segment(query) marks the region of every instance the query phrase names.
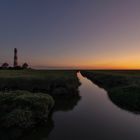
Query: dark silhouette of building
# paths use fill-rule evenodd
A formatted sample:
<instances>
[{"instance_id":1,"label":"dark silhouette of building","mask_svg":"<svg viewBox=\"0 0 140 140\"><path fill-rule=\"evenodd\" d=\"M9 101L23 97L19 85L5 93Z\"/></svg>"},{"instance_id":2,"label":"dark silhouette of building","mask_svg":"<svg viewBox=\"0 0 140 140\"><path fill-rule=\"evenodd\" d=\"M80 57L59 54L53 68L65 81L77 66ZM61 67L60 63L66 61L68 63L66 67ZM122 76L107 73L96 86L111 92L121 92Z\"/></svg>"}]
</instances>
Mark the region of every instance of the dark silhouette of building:
<instances>
[{"instance_id":1,"label":"dark silhouette of building","mask_svg":"<svg viewBox=\"0 0 140 140\"><path fill-rule=\"evenodd\" d=\"M2 68L7 69L9 66L9 64L7 63L3 63L1 67Z\"/></svg>"},{"instance_id":2,"label":"dark silhouette of building","mask_svg":"<svg viewBox=\"0 0 140 140\"><path fill-rule=\"evenodd\" d=\"M23 69L27 69L29 65L26 63L25 62L22 66Z\"/></svg>"},{"instance_id":3,"label":"dark silhouette of building","mask_svg":"<svg viewBox=\"0 0 140 140\"><path fill-rule=\"evenodd\" d=\"M16 48L14 50L14 67L17 67L18 65L18 59L17 52L18 52Z\"/></svg>"}]
</instances>

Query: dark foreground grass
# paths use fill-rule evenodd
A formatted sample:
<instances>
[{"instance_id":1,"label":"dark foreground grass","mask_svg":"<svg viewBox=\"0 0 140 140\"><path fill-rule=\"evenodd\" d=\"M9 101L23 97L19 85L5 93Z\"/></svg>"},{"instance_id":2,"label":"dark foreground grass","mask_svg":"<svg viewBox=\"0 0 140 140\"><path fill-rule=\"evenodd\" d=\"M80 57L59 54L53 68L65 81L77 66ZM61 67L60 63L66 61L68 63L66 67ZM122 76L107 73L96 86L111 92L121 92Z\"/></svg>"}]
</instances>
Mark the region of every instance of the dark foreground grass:
<instances>
[{"instance_id":1,"label":"dark foreground grass","mask_svg":"<svg viewBox=\"0 0 140 140\"><path fill-rule=\"evenodd\" d=\"M32 93L25 91L13 91L15 92L4 93L0 93L0 122L1 126L3 126L7 128L15 127L22 128L29 128L34 126L40 123L47 121L48 116L50 111L53 107L54 105L54 101L52 97L46 94L40 93Z\"/></svg>"},{"instance_id":2,"label":"dark foreground grass","mask_svg":"<svg viewBox=\"0 0 140 140\"><path fill-rule=\"evenodd\" d=\"M61 96L59 95L66 96L72 96L77 90L79 85L79 81L76 75L76 71L64 70L23 70L0 70L0 90L2 91L21 90L26 90L32 92L40 92L47 93L53 96Z\"/></svg>"},{"instance_id":3,"label":"dark foreground grass","mask_svg":"<svg viewBox=\"0 0 140 140\"><path fill-rule=\"evenodd\" d=\"M5 140L18 139L24 136L26 140L26 134L31 134L30 128L36 129L40 128L42 123L45 125L45 134L48 135L54 126L53 125L52 114L56 111L67 111L73 109L80 99L78 88L80 84L79 80L77 77L77 71L73 70L52 70L54 71L48 70L0 70L0 139ZM53 106L53 110L51 110Z\"/></svg>"},{"instance_id":4,"label":"dark foreground grass","mask_svg":"<svg viewBox=\"0 0 140 140\"><path fill-rule=\"evenodd\" d=\"M103 88L108 91L109 99L110 97L111 101L120 107L127 110L131 111L135 113L140 113L140 71L136 70L135 71L131 70L100 70L98 71L94 70L96 71L81 71L82 75L88 78L96 84L102 88Z\"/></svg>"},{"instance_id":5,"label":"dark foreground grass","mask_svg":"<svg viewBox=\"0 0 140 140\"><path fill-rule=\"evenodd\" d=\"M29 132L30 131L37 126L43 124L47 124L49 116L49 114L54 105L54 101L52 97L49 95L41 93L32 93L25 91L13 91L15 92L1 93L0 94L0 139L3 140L12 140L19 139L25 132Z\"/></svg>"}]
</instances>

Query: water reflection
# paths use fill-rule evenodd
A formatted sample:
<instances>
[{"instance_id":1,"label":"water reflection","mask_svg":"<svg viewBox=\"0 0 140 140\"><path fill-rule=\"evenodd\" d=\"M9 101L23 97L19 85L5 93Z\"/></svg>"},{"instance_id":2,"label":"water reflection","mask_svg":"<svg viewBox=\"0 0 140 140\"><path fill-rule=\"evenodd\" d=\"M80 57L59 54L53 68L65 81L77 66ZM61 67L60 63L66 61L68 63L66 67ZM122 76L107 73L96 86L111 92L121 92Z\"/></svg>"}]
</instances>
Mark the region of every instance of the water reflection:
<instances>
[{"instance_id":1,"label":"water reflection","mask_svg":"<svg viewBox=\"0 0 140 140\"><path fill-rule=\"evenodd\" d=\"M82 77L79 72L78 77L79 77L82 84L79 89L80 91L80 95L82 98L82 100L78 97L72 101L68 99L63 101L66 103L64 103L59 99L60 100L56 102L58 106L59 107L54 109L53 115L52 113L53 128L47 137L43 137L43 133L38 139L41 140L59 140L57 139L66 140L94 140L92 139L99 140L105 140L103 139L112 140L138 140L140 139L140 135L139 131L140 127L140 117L131 113L125 111L119 108L115 105L108 99L107 92L104 90L98 87L90 81L83 77ZM66 106L58 105L62 103ZM60 110L58 109L61 108Z\"/></svg>"},{"instance_id":2,"label":"water reflection","mask_svg":"<svg viewBox=\"0 0 140 140\"><path fill-rule=\"evenodd\" d=\"M135 114L140 114L140 87L133 85L120 88L116 87L113 91L112 88L113 87L108 86L107 83L103 82L100 82L92 80L94 85L95 84L99 86L99 87L105 89L107 92L107 94L110 100L116 105L122 109L123 109Z\"/></svg>"},{"instance_id":3,"label":"water reflection","mask_svg":"<svg viewBox=\"0 0 140 140\"><path fill-rule=\"evenodd\" d=\"M80 94L79 96L79 91L76 91L78 92L74 94L76 95L71 98L61 98L57 99L56 97L55 102L54 112L59 111L64 111L64 112L68 111L73 110L76 105L77 105L81 98Z\"/></svg>"},{"instance_id":4,"label":"water reflection","mask_svg":"<svg viewBox=\"0 0 140 140\"><path fill-rule=\"evenodd\" d=\"M46 126L39 127L34 130L25 136L22 140L59 140L57 139L66 140L94 140L92 139L99 140L105 140L103 139L112 140L140 140L140 135L139 131L140 129L140 119L139 115L132 114L119 108L114 104L116 104L120 107L120 103L115 102L120 99L115 99L115 95L112 97L110 97L111 93L108 93L109 97L111 98L112 102L108 99L107 92L103 89L100 88L93 83L89 80L83 77L82 77L79 72L78 76L82 84L79 89L80 93L77 92L75 98L61 98L56 100L56 105L50 117L48 123L50 123ZM2 140L7 140L6 138ZM80 100L81 98L82 96L82 100Z\"/></svg>"},{"instance_id":5,"label":"water reflection","mask_svg":"<svg viewBox=\"0 0 140 140\"><path fill-rule=\"evenodd\" d=\"M101 88L105 89L110 100L116 105L120 108L128 111L135 114L140 114L140 79L137 75L136 77L121 75L99 73L95 73L87 71L82 71L82 75L86 77L92 81L94 85L95 84L97 85ZM127 73L128 73L128 71L124 71Z\"/></svg>"},{"instance_id":6,"label":"water reflection","mask_svg":"<svg viewBox=\"0 0 140 140\"><path fill-rule=\"evenodd\" d=\"M82 99L78 104L72 111L66 112L58 112L54 113L53 118L55 122L55 127L51 133L48 138L50 140L59 140L57 139L66 140L94 140L92 139L99 140L105 140L103 139L112 140L124 140L122 139L129 140L139 140L140 136L140 134L138 130L140 129L140 118L138 118L128 112L122 110L116 106L109 100L105 90L102 89L98 87L90 81L78 74L78 78L79 77L82 84L79 89L80 91L80 96L82 96Z\"/></svg>"},{"instance_id":7,"label":"water reflection","mask_svg":"<svg viewBox=\"0 0 140 140\"><path fill-rule=\"evenodd\" d=\"M53 120L53 116L55 112L60 111L64 111L64 112L68 111L73 110L76 105L77 105L81 98L79 94L79 92L77 89L77 93L76 91L75 96L70 97L56 98L55 99L55 106L50 115L48 119L48 121L46 125L42 125L37 127L36 128L29 131L29 130L26 132L22 132L24 131L18 128L6 129L1 128L0 131L0 140L18 140L20 138L22 140L43 140L48 138L52 130L54 129L55 125L54 121Z\"/></svg>"}]
</instances>

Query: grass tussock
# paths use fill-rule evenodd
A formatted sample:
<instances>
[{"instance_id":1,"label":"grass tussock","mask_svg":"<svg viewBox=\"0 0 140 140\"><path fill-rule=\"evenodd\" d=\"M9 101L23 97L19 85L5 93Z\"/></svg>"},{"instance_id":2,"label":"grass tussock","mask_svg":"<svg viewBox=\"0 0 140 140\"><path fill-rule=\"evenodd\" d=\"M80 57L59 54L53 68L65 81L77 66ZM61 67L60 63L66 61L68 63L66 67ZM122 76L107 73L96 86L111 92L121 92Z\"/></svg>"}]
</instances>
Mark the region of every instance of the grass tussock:
<instances>
[{"instance_id":1,"label":"grass tussock","mask_svg":"<svg viewBox=\"0 0 140 140\"><path fill-rule=\"evenodd\" d=\"M48 121L47 120L47 118L50 111L54 105L54 101L50 95L39 93L33 93L35 94L25 91L14 91L16 92L5 93L1 93L0 96L0 123L2 127L10 128L12 127L25 128L29 128L34 126L38 124L39 123Z\"/></svg>"}]
</instances>

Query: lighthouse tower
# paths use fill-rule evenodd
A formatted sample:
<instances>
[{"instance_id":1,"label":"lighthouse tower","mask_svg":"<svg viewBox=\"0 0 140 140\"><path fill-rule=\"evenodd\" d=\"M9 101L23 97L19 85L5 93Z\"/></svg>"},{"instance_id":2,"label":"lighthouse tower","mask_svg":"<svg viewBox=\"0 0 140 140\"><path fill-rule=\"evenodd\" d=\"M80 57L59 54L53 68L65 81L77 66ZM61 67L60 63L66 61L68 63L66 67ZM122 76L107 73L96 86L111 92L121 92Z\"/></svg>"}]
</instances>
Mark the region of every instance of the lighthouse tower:
<instances>
[{"instance_id":1,"label":"lighthouse tower","mask_svg":"<svg viewBox=\"0 0 140 140\"><path fill-rule=\"evenodd\" d=\"M14 67L17 67L18 65L18 58L17 53L17 49L15 47L14 52Z\"/></svg>"}]
</instances>

